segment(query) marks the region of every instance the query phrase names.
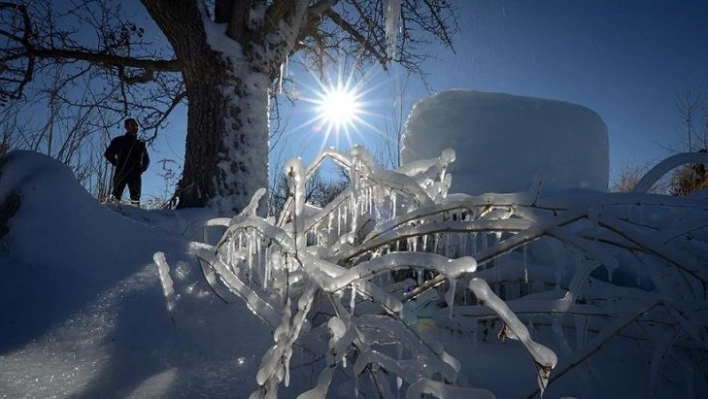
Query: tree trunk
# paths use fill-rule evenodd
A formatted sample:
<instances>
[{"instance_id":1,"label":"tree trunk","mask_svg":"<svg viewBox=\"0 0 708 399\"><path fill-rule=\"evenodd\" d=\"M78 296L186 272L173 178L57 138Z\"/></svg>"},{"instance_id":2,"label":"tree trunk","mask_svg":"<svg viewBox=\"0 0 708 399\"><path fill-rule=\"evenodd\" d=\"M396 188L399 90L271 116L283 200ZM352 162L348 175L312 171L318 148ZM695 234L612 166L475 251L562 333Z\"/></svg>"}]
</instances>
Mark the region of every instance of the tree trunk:
<instances>
[{"instance_id":1,"label":"tree trunk","mask_svg":"<svg viewBox=\"0 0 708 399\"><path fill-rule=\"evenodd\" d=\"M253 194L261 187L267 187L269 135L268 117L270 80L268 71L273 70L273 63L244 53L244 48L222 34L214 34L214 26L209 26L197 1L153 0L140 0L171 43L177 57L182 63L182 73L188 94L188 120L183 175L177 189L180 208L209 206L225 217L240 212L250 201ZM263 38L247 37L241 39L251 48Z\"/></svg>"},{"instance_id":2,"label":"tree trunk","mask_svg":"<svg viewBox=\"0 0 708 399\"><path fill-rule=\"evenodd\" d=\"M253 194L261 187L267 187L269 135L268 116L268 95L269 81L267 77L248 68L237 76L223 66L212 64L199 67L207 70L222 69L208 74L224 77L207 85L202 82L193 85L195 90L188 89L189 96L188 127L183 175L179 188L180 208L208 206L226 215L240 212L249 202Z\"/></svg>"}]
</instances>

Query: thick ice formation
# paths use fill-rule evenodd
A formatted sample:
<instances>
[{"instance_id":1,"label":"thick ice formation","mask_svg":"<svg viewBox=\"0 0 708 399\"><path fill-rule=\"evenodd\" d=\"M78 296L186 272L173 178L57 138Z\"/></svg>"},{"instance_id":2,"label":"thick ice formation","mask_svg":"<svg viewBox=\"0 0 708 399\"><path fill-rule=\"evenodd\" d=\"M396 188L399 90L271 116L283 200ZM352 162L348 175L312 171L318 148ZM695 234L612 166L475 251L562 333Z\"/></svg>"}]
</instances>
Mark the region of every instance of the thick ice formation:
<instances>
[{"instance_id":1,"label":"thick ice formation","mask_svg":"<svg viewBox=\"0 0 708 399\"><path fill-rule=\"evenodd\" d=\"M609 175L609 149L607 129L599 115L590 109L566 102L505 94L462 90L449 90L424 99L415 105L409 117L402 141L401 159L404 165L418 160L438 157L446 148L454 148L458 159L447 169L453 176L450 192L477 194L488 192L514 192L528 190L537 175L543 180L543 192L547 194L570 189L584 189L607 191Z\"/></svg>"}]
</instances>

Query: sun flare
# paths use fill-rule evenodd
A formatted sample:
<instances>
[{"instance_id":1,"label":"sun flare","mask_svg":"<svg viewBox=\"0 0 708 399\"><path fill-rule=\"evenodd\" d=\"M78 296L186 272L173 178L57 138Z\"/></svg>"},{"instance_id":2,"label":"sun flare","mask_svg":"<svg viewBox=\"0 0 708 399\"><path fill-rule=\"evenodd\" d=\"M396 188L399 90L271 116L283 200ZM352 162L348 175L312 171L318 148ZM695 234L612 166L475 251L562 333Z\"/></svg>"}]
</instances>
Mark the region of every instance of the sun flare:
<instances>
[{"instance_id":1,"label":"sun flare","mask_svg":"<svg viewBox=\"0 0 708 399\"><path fill-rule=\"evenodd\" d=\"M348 126L358 119L361 110L361 106L358 93L351 89L341 86L335 86L324 90L317 102L317 111L320 119L329 126L329 128L337 131Z\"/></svg>"},{"instance_id":2,"label":"sun flare","mask_svg":"<svg viewBox=\"0 0 708 399\"><path fill-rule=\"evenodd\" d=\"M372 107L376 102L376 96L371 94L382 84L372 82L372 75L363 75L356 81L351 74L347 76L341 72L332 76L328 74L321 76L311 75L314 85L305 87L305 96L301 97L308 105L309 117L300 125L296 126L293 130L307 129L310 137L302 144L306 146L310 138L320 143L320 151L326 147L339 148L341 144L351 146L371 141L372 135L380 134L378 129L370 123L379 116L380 110L372 111Z\"/></svg>"}]
</instances>

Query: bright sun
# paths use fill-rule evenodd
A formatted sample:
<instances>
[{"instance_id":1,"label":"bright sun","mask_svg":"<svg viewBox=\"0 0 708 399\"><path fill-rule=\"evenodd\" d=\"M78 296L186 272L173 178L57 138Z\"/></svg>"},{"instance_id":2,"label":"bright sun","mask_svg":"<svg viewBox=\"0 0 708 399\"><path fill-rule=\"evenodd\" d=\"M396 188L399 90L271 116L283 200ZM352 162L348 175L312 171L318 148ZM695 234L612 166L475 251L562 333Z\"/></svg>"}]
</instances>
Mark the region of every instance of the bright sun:
<instances>
[{"instance_id":1,"label":"bright sun","mask_svg":"<svg viewBox=\"0 0 708 399\"><path fill-rule=\"evenodd\" d=\"M326 88L320 96L320 100L316 101L317 105L318 118L323 122L328 125L328 130L337 132L347 128L359 119L359 115L361 111L361 104L359 100L359 94L351 89L339 85L334 87Z\"/></svg>"},{"instance_id":2,"label":"bright sun","mask_svg":"<svg viewBox=\"0 0 708 399\"><path fill-rule=\"evenodd\" d=\"M370 100L365 100L377 86L370 84L370 80L363 77L360 83L354 82L351 76L345 79L340 74L334 79L317 77L313 76L316 86L307 90L311 96L301 98L310 105L311 117L295 128L295 130L307 127L310 132L310 137L316 137L317 141L321 141L321 149L327 146L339 147L341 140L346 140L350 146L354 144L353 136L357 136L356 141L366 141L372 131L374 133L378 130L368 122L374 115L369 111L371 104Z\"/></svg>"}]
</instances>

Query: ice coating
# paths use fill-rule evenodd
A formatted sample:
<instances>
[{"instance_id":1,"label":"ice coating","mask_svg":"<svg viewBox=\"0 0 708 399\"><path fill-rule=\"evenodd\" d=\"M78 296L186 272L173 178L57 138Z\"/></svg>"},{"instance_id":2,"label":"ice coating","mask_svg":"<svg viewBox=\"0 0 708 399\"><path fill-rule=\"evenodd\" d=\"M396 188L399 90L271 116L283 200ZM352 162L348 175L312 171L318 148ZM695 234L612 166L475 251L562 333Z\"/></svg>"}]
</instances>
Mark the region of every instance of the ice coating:
<instances>
[{"instance_id":1,"label":"ice coating","mask_svg":"<svg viewBox=\"0 0 708 399\"><path fill-rule=\"evenodd\" d=\"M484 280L478 278L474 278L469 282L469 287L483 304L493 309L510 329L513 334L511 338L520 340L534 360L540 367L538 371L542 393L548 383L550 372L557 365L557 356L553 351L531 339L527 328L501 299L493 293L489 286Z\"/></svg>"},{"instance_id":2,"label":"ice coating","mask_svg":"<svg viewBox=\"0 0 708 399\"><path fill-rule=\"evenodd\" d=\"M172 318L172 312L175 306L176 300L176 296L174 291L172 279L169 274L170 270L169 266L166 261L164 253L160 252L154 253L153 259L158 268L158 272L162 287L168 312Z\"/></svg>"}]
</instances>

